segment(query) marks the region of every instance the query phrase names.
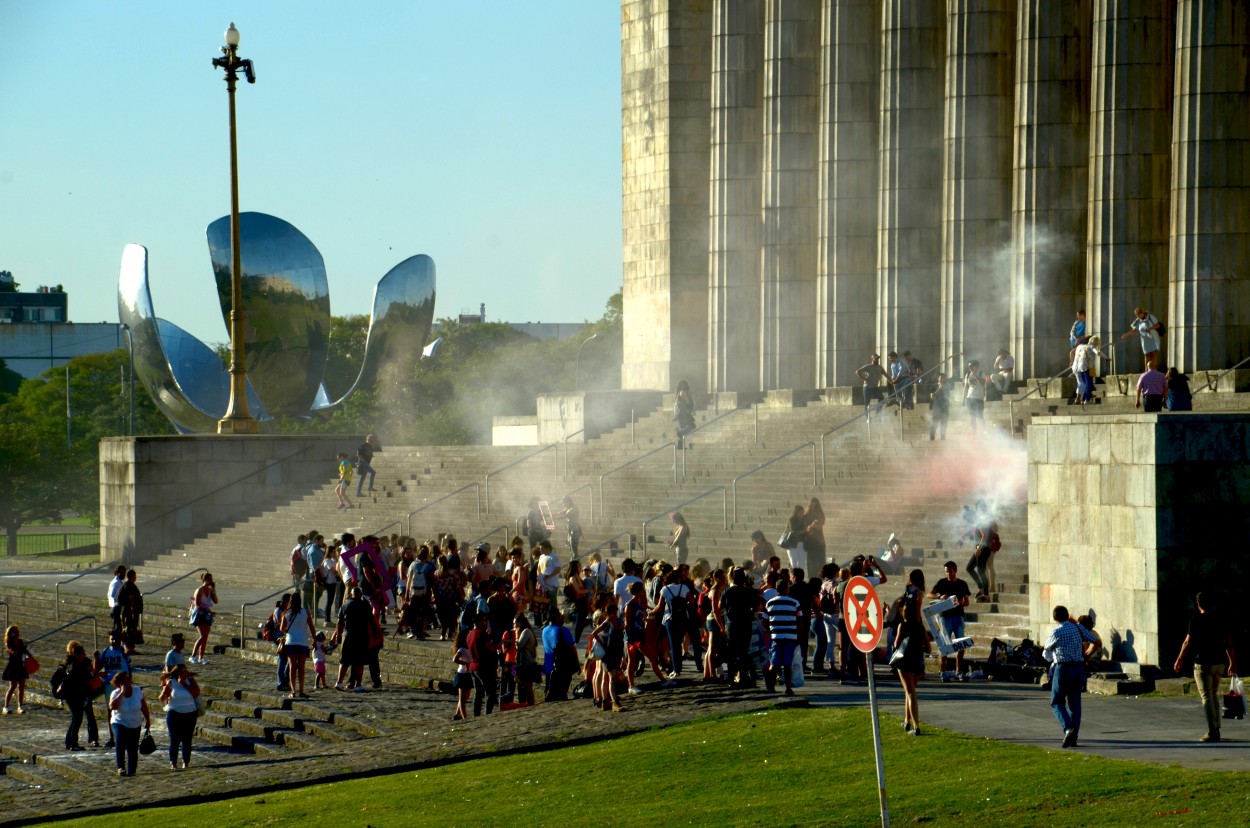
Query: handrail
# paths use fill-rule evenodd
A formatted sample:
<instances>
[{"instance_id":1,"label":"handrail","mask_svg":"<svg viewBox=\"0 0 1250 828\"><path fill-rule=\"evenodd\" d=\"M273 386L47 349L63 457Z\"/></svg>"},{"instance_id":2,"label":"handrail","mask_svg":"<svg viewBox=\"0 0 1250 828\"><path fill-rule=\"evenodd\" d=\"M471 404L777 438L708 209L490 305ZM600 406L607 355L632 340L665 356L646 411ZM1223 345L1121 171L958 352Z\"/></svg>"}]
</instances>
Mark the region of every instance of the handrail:
<instances>
[{"instance_id":1,"label":"handrail","mask_svg":"<svg viewBox=\"0 0 1250 828\"><path fill-rule=\"evenodd\" d=\"M822 433L818 439L820 447L821 463L821 478L826 477L826 453L825 442L827 437L856 422L863 418L866 422L869 436L871 436L872 411L866 404L864 413L856 415ZM940 369L953 359L963 356L963 352L956 352L947 357L936 365L921 374L912 385L916 385L927 376ZM897 390L892 389L890 394L878 402L876 409L878 414L890 400L900 396ZM900 414L900 437L902 427Z\"/></svg>"},{"instance_id":2,"label":"handrail","mask_svg":"<svg viewBox=\"0 0 1250 828\"><path fill-rule=\"evenodd\" d=\"M55 607L54 605L55 620L59 621L59 611L60 607L59 590L60 586L74 581L98 571L102 569L106 569L113 566L112 562L98 566L90 568L72 577L54 584L54 593Z\"/></svg>"},{"instance_id":3,"label":"handrail","mask_svg":"<svg viewBox=\"0 0 1250 828\"><path fill-rule=\"evenodd\" d=\"M563 441L563 477L568 477L568 443L570 438L578 435L579 434L584 434L586 428L583 428L564 436Z\"/></svg>"},{"instance_id":4,"label":"handrail","mask_svg":"<svg viewBox=\"0 0 1250 828\"><path fill-rule=\"evenodd\" d=\"M198 567L186 573L153 590L148 590L143 593L144 597L149 597L187 578L196 573L208 571L207 567Z\"/></svg>"},{"instance_id":5,"label":"handrail","mask_svg":"<svg viewBox=\"0 0 1250 828\"><path fill-rule=\"evenodd\" d=\"M495 475L513 468L547 451L559 447L555 442L542 447L535 451L488 473L485 478L485 499L488 512L490 505L490 491L489 486L490 478Z\"/></svg>"},{"instance_id":6,"label":"handrail","mask_svg":"<svg viewBox=\"0 0 1250 828\"><path fill-rule=\"evenodd\" d=\"M408 536L412 536L411 525L411 519L413 515L432 507L470 488L475 488L477 497L477 519L481 520L481 485L475 481L467 484L435 500L407 513L406 518L407 523L406 532Z\"/></svg>"},{"instance_id":7,"label":"handrail","mask_svg":"<svg viewBox=\"0 0 1250 828\"><path fill-rule=\"evenodd\" d=\"M741 409L733 409L717 415L698 426L683 437L683 441L687 441L692 435L704 428L720 420L728 417L738 412ZM687 455L684 450L680 455L681 459L681 477L684 482L687 475Z\"/></svg>"},{"instance_id":8,"label":"handrail","mask_svg":"<svg viewBox=\"0 0 1250 828\"><path fill-rule=\"evenodd\" d=\"M878 414L893 400L902 400L903 392L909 387L916 387L928 376L942 368L949 362L964 355L963 352L955 352L950 355L934 366L908 382L904 382L901 387L893 386L890 394L885 396L878 404L877 409ZM903 438L904 419L901 413L901 403L900 401L899 438ZM869 434L871 437L871 421L869 418L868 425Z\"/></svg>"},{"instance_id":9,"label":"handrail","mask_svg":"<svg viewBox=\"0 0 1250 828\"><path fill-rule=\"evenodd\" d=\"M658 452L671 448L673 452L673 482L677 483L677 448L675 442L669 442L647 452L633 459L615 467L600 475L599 481L600 491L600 521L604 519L605 512L604 501L604 481L606 477L645 459Z\"/></svg>"},{"instance_id":10,"label":"handrail","mask_svg":"<svg viewBox=\"0 0 1250 828\"><path fill-rule=\"evenodd\" d=\"M152 523L191 505L225 490L233 487L247 479L266 472L275 465L279 465L315 448L323 448L321 444L313 443L284 457L273 460L265 464L260 468L219 487L200 495L195 498L152 517L144 521L144 525Z\"/></svg>"},{"instance_id":11,"label":"handrail","mask_svg":"<svg viewBox=\"0 0 1250 828\"><path fill-rule=\"evenodd\" d=\"M663 512L643 521L641 540L641 551L645 557L647 550L647 537L646 530L649 523L655 521L708 496L718 491L723 494L723 528L728 530L728 489L724 486L718 486L704 492L697 496L667 509Z\"/></svg>"},{"instance_id":12,"label":"handrail","mask_svg":"<svg viewBox=\"0 0 1250 828\"><path fill-rule=\"evenodd\" d=\"M246 633L246 611L247 607L257 605L289 591L294 591L296 587L290 586L286 586L252 602L242 604L240 614L240 626L239 647L241 651L245 650L247 638Z\"/></svg>"},{"instance_id":13,"label":"handrail","mask_svg":"<svg viewBox=\"0 0 1250 828\"><path fill-rule=\"evenodd\" d=\"M1235 365L1223 371L1214 378L1195 391L1191 392L1191 396L1195 395L1217 384L1220 379L1250 361L1250 357L1246 357Z\"/></svg>"},{"instance_id":14,"label":"handrail","mask_svg":"<svg viewBox=\"0 0 1250 828\"><path fill-rule=\"evenodd\" d=\"M604 541L596 546L584 551L582 554L587 554L595 552L610 546L615 541L622 537L630 537L632 532L626 531L618 534ZM632 547L628 550L632 553Z\"/></svg>"},{"instance_id":15,"label":"handrail","mask_svg":"<svg viewBox=\"0 0 1250 828\"><path fill-rule=\"evenodd\" d=\"M464 548L473 549L476 545L485 540L495 533L502 531L504 535L504 544L506 547L508 538L507 532L508 528L508 524L501 524L501 525L491 529L481 535L466 542Z\"/></svg>"},{"instance_id":16,"label":"handrail","mask_svg":"<svg viewBox=\"0 0 1250 828\"><path fill-rule=\"evenodd\" d=\"M10 603L6 600L0 600L0 605L3 605L5 609L5 626L6 630L10 625Z\"/></svg>"},{"instance_id":17,"label":"handrail","mask_svg":"<svg viewBox=\"0 0 1250 828\"><path fill-rule=\"evenodd\" d=\"M733 519L736 524L738 520L737 501L737 485L739 481L775 463L809 447L812 447L812 484L814 488L817 484L816 465L816 444L812 441L808 441L778 456L764 462L754 468L735 477L732 482L733 500Z\"/></svg>"},{"instance_id":18,"label":"handrail","mask_svg":"<svg viewBox=\"0 0 1250 828\"><path fill-rule=\"evenodd\" d=\"M377 537L381 537L382 533L391 528L397 526L403 526L403 522L397 519L376 530L369 532L369 534Z\"/></svg>"},{"instance_id":19,"label":"handrail","mask_svg":"<svg viewBox=\"0 0 1250 828\"><path fill-rule=\"evenodd\" d=\"M593 496L594 492L592 483L586 483L566 493L562 498L567 498L571 499L574 494L584 489L590 489L590 504L591 508L589 517L592 522L594 522L594 500Z\"/></svg>"},{"instance_id":20,"label":"handrail","mask_svg":"<svg viewBox=\"0 0 1250 828\"><path fill-rule=\"evenodd\" d=\"M1052 382L1056 379L1073 372L1073 366L1070 365L1062 371L1054 375L1043 381L1037 381L1037 387L1025 394L1015 399L1008 400L1009 412L1009 423L1012 437L1016 436L1016 422L1014 416L1014 402L1021 402L1035 394L1038 394Z\"/></svg>"},{"instance_id":21,"label":"handrail","mask_svg":"<svg viewBox=\"0 0 1250 828\"><path fill-rule=\"evenodd\" d=\"M83 615L25 642L27 645L32 644L85 620L91 620L93 631L93 650L98 650L98 622L94 615Z\"/></svg>"}]
</instances>

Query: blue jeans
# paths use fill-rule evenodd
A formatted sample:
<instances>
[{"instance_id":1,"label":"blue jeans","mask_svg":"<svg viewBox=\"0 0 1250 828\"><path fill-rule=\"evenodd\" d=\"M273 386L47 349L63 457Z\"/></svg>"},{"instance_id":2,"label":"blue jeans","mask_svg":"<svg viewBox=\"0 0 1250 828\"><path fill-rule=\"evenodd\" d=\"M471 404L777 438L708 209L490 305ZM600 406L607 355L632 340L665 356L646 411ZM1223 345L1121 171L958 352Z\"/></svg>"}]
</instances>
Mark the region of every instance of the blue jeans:
<instances>
[{"instance_id":1,"label":"blue jeans","mask_svg":"<svg viewBox=\"0 0 1250 828\"><path fill-rule=\"evenodd\" d=\"M357 470L358 475L357 482L357 497L362 497L362 488L367 474L369 478L369 490L373 492L374 488L375 471L369 464L361 463Z\"/></svg>"},{"instance_id":2,"label":"blue jeans","mask_svg":"<svg viewBox=\"0 0 1250 828\"><path fill-rule=\"evenodd\" d=\"M278 689L283 689L289 687L289 662L287 656L283 653L279 653L276 675Z\"/></svg>"},{"instance_id":3,"label":"blue jeans","mask_svg":"<svg viewBox=\"0 0 1250 828\"><path fill-rule=\"evenodd\" d=\"M133 776L136 769L141 732L141 728L130 728L114 722L111 726L114 733L116 766L120 770L124 770L127 775Z\"/></svg>"},{"instance_id":4,"label":"blue jeans","mask_svg":"<svg viewBox=\"0 0 1250 828\"><path fill-rule=\"evenodd\" d=\"M1052 711L1065 733L1070 730L1079 731L1081 720L1081 693L1085 678L1084 662L1065 662L1054 666L1052 673L1051 702Z\"/></svg>"},{"instance_id":5,"label":"blue jeans","mask_svg":"<svg viewBox=\"0 0 1250 828\"><path fill-rule=\"evenodd\" d=\"M670 649L670 656L673 673L680 675L682 666L682 643L686 633L686 625L668 620L663 625L665 629Z\"/></svg>"},{"instance_id":6,"label":"blue jeans","mask_svg":"<svg viewBox=\"0 0 1250 828\"><path fill-rule=\"evenodd\" d=\"M182 713L170 710L166 713L166 724L170 739L169 752L170 764L176 764L180 750L184 766L188 764L191 757L192 745L192 739L198 716L197 712Z\"/></svg>"}]
</instances>

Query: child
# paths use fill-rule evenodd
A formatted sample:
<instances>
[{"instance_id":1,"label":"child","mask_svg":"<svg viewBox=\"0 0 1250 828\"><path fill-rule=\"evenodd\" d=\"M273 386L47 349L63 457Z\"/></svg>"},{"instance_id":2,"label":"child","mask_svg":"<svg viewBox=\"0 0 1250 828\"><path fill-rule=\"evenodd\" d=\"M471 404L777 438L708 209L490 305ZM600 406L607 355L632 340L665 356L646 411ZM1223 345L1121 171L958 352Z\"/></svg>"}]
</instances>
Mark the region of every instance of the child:
<instances>
[{"instance_id":1,"label":"child","mask_svg":"<svg viewBox=\"0 0 1250 828\"><path fill-rule=\"evenodd\" d=\"M501 640L504 661L501 672L500 685L500 700L511 702L515 701L517 653L516 634L514 628L510 628L503 633Z\"/></svg>"},{"instance_id":2,"label":"child","mask_svg":"<svg viewBox=\"0 0 1250 828\"><path fill-rule=\"evenodd\" d=\"M324 632L319 631L316 635L313 651L313 658L315 677L314 689L327 689L326 674L326 663L327 647Z\"/></svg>"},{"instance_id":3,"label":"child","mask_svg":"<svg viewBox=\"0 0 1250 828\"><path fill-rule=\"evenodd\" d=\"M337 456L339 481L335 488L335 492L339 501L338 509L353 509L354 507L346 493L352 478L352 466L345 452L339 452Z\"/></svg>"},{"instance_id":4,"label":"child","mask_svg":"<svg viewBox=\"0 0 1250 828\"><path fill-rule=\"evenodd\" d=\"M452 721L467 720L468 704L473 688L473 680L468 668L470 661L470 655L467 646L468 630L460 629L457 634L455 641L455 650L453 659L456 669L453 680L453 688L457 694L457 707Z\"/></svg>"}]
</instances>

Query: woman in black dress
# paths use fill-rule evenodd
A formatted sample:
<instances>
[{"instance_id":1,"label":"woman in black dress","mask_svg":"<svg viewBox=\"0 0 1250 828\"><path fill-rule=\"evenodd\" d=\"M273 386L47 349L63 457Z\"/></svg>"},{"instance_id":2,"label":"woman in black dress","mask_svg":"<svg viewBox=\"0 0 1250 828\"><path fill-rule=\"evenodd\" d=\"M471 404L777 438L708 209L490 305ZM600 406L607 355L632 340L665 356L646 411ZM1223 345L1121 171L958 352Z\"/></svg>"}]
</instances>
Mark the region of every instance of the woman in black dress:
<instances>
[{"instance_id":1,"label":"woman in black dress","mask_svg":"<svg viewBox=\"0 0 1250 828\"><path fill-rule=\"evenodd\" d=\"M902 659L893 665L897 671L905 693L905 713L904 728L910 735L920 735L917 685L924 673L924 657L930 648L927 632L920 618L919 599L912 601L903 601L901 609L901 620L895 634L896 647L903 648Z\"/></svg>"}]
</instances>

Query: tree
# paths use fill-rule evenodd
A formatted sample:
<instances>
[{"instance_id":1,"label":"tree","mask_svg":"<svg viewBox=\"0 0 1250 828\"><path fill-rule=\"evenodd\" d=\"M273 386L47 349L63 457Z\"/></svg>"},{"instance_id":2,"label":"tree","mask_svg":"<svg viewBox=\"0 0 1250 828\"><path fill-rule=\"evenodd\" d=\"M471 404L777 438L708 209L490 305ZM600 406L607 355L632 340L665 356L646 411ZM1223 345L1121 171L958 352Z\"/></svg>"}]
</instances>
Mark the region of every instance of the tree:
<instances>
[{"instance_id":1,"label":"tree","mask_svg":"<svg viewBox=\"0 0 1250 828\"><path fill-rule=\"evenodd\" d=\"M0 408L0 426L0 524L7 536L7 555L14 558L17 554L18 532L22 526L33 521L55 519L64 507L67 464L64 449L65 444L24 418L19 410L10 404Z\"/></svg>"},{"instance_id":2,"label":"tree","mask_svg":"<svg viewBox=\"0 0 1250 828\"><path fill-rule=\"evenodd\" d=\"M23 379L17 372L10 370L4 360L0 358L0 402L4 401L16 393Z\"/></svg>"}]
</instances>

